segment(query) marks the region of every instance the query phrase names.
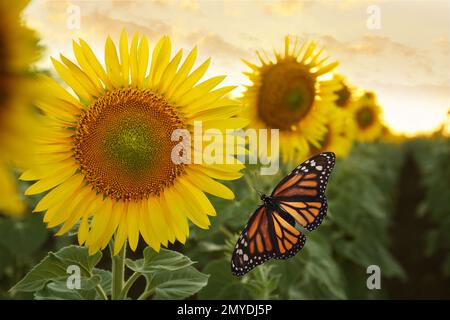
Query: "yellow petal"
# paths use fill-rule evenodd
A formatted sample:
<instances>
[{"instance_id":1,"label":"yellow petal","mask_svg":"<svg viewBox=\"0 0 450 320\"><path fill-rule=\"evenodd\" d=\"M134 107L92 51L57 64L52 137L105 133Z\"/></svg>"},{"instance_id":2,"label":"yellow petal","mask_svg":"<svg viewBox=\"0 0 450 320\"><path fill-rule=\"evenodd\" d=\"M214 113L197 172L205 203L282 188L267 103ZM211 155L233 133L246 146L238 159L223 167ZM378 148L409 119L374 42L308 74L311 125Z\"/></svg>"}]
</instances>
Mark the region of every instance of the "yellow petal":
<instances>
[{"instance_id":1,"label":"yellow petal","mask_svg":"<svg viewBox=\"0 0 450 320\"><path fill-rule=\"evenodd\" d=\"M86 200L86 197L90 191L88 188L83 188L76 190L75 194L64 204L63 208L59 209L55 214L47 219L48 224L47 227L52 228L56 226L61 224L69 219L74 211L80 203ZM47 213L48 213L52 210L50 208Z\"/></svg>"},{"instance_id":2,"label":"yellow petal","mask_svg":"<svg viewBox=\"0 0 450 320\"><path fill-rule=\"evenodd\" d=\"M237 172L228 172L219 170L215 170L214 168L207 165L200 165L201 167L201 171L211 177L215 179L222 180L233 180L238 179L243 176L243 173Z\"/></svg>"},{"instance_id":3,"label":"yellow petal","mask_svg":"<svg viewBox=\"0 0 450 320\"><path fill-rule=\"evenodd\" d=\"M188 189L189 190L193 200L201 207L201 212L203 212L211 216L216 216L216 213L215 209L209 200L204 193L195 186L185 179L180 179L180 184L184 189Z\"/></svg>"},{"instance_id":4,"label":"yellow petal","mask_svg":"<svg viewBox=\"0 0 450 320\"><path fill-rule=\"evenodd\" d=\"M176 191L173 195L179 205L183 204L187 216L194 224L203 229L208 229L210 225L210 222L206 213L201 210L201 206L195 201L195 199L189 189L185 189L180 186L182 185L176 183L172 186ZM183 197L179 196L183 194Z\"/></svg>"},{"instance_id":5,"label":"yellow petal","mask_svg":"<svg viewBox=\"0 0 450 320\"><path fill-rule=\"evenodd\" d=\"M132 40L130 50L130 54L129 58L131 77L131 84L133 87L137 87L138 83L138 43L139 37L138 33L135 33Z\"/></svg>"},{"instance_id":6,"label":"yellow petal","mask_svg":"<svg viewBox=\"0 0 450 320\"><path fill-rule=\"evenodd\" d=\"M129 59L128 42L127 35L124 29L121 34L120 41L120 61L121 63L122 75L125 87L129 86Z\"/></svg>"},{"instance_id":7,"label":"yellow petal","mask_svg":"<svg viewBox=\"0 0 450 320\"><path fill-rule=\"evenodd\" d=\"M235 118L216 120L205 121L201 124L203 125L203 130L212 129L217 129L223 131L223 130L232 129L238 129L246 127L249 123L249 120L245 118L239 118L235 117Z\"/></svg>"},{"instance_id":8,"label":"yellow petal","mask_svg":"<svg viewBox=\"0 0 450 320\"><path fill-rule=\"evenodd\" d=\"M205 121L230 118L236 115L242 111L242 106L228 106L197 112L199 113L189 114L186 116L190 118L186 123L193 125L195 121Z\"/></svg>"},{"instance_id":9,"label":"yellow petal","mask_svg":"<svg viewBox=\"0 0 450 320\"><path fill-rule=\"evenodd\" d=\"M161 245L161 241L158 239L156 234L152 227L152 225L148 220L148 216L149 210L148 205L148 201L145 200L140 202L141 209L140 207L139 227L140 231L146 243L156 251L159 252Z\"/></svg>"},{"instance_id":10,"label":"yellow petal","mask_svg":"<svg viewBox=\"0 0 450 320\"><path fill-rule=\"evenodd\" d=\"M160 242L167 247L169 238L168 231L168 226L164 218L164 214L158 199L154 197L150 197L148 201L148 212L144 214L145 221L150 225L158 240Z\"/></svg>"},{"instance_id":11,"label":"yellow petal","mask_svg":"<svg viewBox=\"0 0 450 320\"><path fill-rule=\"evenodd\" d=\"M161 77L161 80L159 84L158 92L164 94L167 89L172 82L175 75L182 56L182 50L179 50L175 57L172 60L168 65L163 73Z\"/></svg>"},{"instance_id":12,"label":"yellow petal","mask_svg":"<svg viewBox=\"0 0 450 320\"><path fill-rule=\"evenodd\" d=\"M168 90L167 95L168 98L171 99L176 100L183 96L186 92L192 88L203 76L206 72L210 64L211 59L208 59L203 63L185 79L180 82L180 85L171 90Z\"/></svg>"},{"instance_id":13,"label":"yellow petal","mask_svg":"<svg viewBox=\"0 0 450 320\"><path fill-rule=\"evenodd\" d=\"M140 213L139 211L140 207L138 203L134 201L129 202L127 218L128 232L128 237L130 248L134 251L136 250L139 238L139 219Z\"/></svg>"},{"instance_id":14,"label":"yellow petal","mask_svg":"<svg viewBox=\"0 0 450 320\"><path fill-rule=\"evenodd\" d=\"M172 229L175 233L177 240L184 244L186 240L186 238L189 233L189 229L186 217L186 213L183 207L183 202L180 202L174 193L174 190L171 188L164 190L164 197L165 201L162 206L166 205L170 215L170 224Z\"/></svg>"},{"instance_id":15,"label":"yellow petal","mask_svg":"<svg viewBox=\"0 0 450 320\"><path fill-rule=\"evenodd\" d=\"M120 218L120 220L116 234L114 241L114 255L118 254L122 248L126 240L128 227L127 225L128 221L127 217L128 213L128 203L127 203L124 208L125 209Z\"/></svg>"},{"instance_id":16,"label":"yellow petal","mask_svg":"<svg viewBox=\"0 0 450 320\"><path fill-rule=\"evenodd\" d=\"M75 225L84 215L88 206L89 206L91 201L93 201L95 195L90 189L89 191L86 195L84 201L81 202L75 209L72 214L58 231L55 235L59 236L64 234L74 227Z\"/></svg>"},{"instance_id":17,"label":"yellow petal","mask_svg":"<svg viewBox=\"0 0 450 320\"><path fill-rule=\"evenodd\" d=\"M138 87L142 88L144 83L144 80L146 76L148 68L149 60L149 48L147 39L144 35L141 39L138 50Z\"/></svg>"},{"instance_id":18,"label":"yellow petal","mask_svg":"<svg viewBox=\"0 0 450 320\"><path fill-rule=\"evenodd\" d=\"M178 100L178 104L182 106L184 106L188 105L200 97L201 97L206 94L214 88L223 81L226 77L227 76L218 76L209 79L199 84L193 88L188 91L185 95L181 96L179 96Z\"/></svg>"},{"instance_id":19,"label":"yellow petal","mask_svg":"<svg viewBox=\"0 0 450 320\"><path fill-rule=\"evenodd\" d=\"M79 226L77 234L78 240L79 245L83 245L85 242L89 231L89 227L88 220L89 216L86 212L82 218L81 222Z\"/></svg>"},{"instance_id":20,"label":"yellow petal","mask_svg":"<svg viewBox=\"0 0 450 320\"><path fill-rule=\"evenodd\" d=\"M220 183L212 179L205 174L188 168L187 169L186 179L193 184L203 191L221 198L228 199L234 199L234 195L232 191L227 187Z\"/></svg>"},{"instance_id":21,"label":"yellow petal","mask_svg":"<svg viewBox=\"0 0 450 320\"><path fill-rule=\"evenodd\" d=\"M101 202L100 206L96 209L90 224L90 231L86 240L86 246L91 246L100 247L101 237L105 232L109 222L111 218L111 213L112 203L111 199L107 197Z\"/></svg>"},{"instance_id":22,"label":"yellow petal","mask_svg":"<svg viewBox=\"0 0 450 320\"><path fill-rule=\"evenodd\" d=\"M83 87L91 96L98 97L100 94L100 92L95 85L91 80L87 74L76 65L64 56L65 55L60 54L60 58L63 63L65 64L72 74L73 76Z\"/></svg>"},{"instance_id":23,"label":"yellow petal","mask_svg":"<svg viewBox=\"0 0 450 320\"><path fill-rule=\"evenodd\" d=\"M331 71L336 68L339 64L339 62L334 62L320 68L315 74L316 76L320 76Z\"/></svg>"},{"instance_id":24,"label":"yellow petal","mask_svg":"<svg viewBox=\"0 0 450 320\"><path fill-rule=\"evenodd\" d=\"M149 76L151 87L154 88L159 84L160 79L169 62L171 54L171 43L170 38L166 36L161 38L155 47L152 57L152 62Z\"/></svg>"},{"instance_id":25,"label":"yellow petal","mask_svg":"<svg viewBox=\"0 0 450 320\"><path fill-rule=\"evenodd\" d=\"M63 183L51 191L42 198L36 206L33 212L40 212L45 210L49 208L58 203L64 203L68 196L72 193L78 188L79 188L84 178L82 174L78 174L71 177Z\"/></svg>"},{"instance_id":26,"label":"yellow petal","mask_svg":"<svg viewBox=\"0 0 450 320\"><path fill-rule=\"evenodd\" d=\"M62 183L75 174L75 172L79 169L75 167L74 167L69 170L65 170L48 178L40 180L34 184L29 187L25 192L25 195L32 195L41 193L53 188L58 185Z\"/></svg>"},{"instance_id":27,"label":"yellow petal","mask_svg":"<svg viewBox=\"0 0 450 320\"><path fill-rule=\"evenodd\" d=\"M30 181L43 179L56 174L62 171L69 170L74 167L78 167L74 159L71 158L57 163L54 163L49 166L41 166L25 171L18 179L25 181Z\"/></svg>"},{"instance_id":28,"label":"yellow petal","mask_svg":"<svg viewBox=\"0 0 450 320\"><path fill-rule=\"evenodd\" d=\"M194 47L191 51L178 71L175 76L171 83L167 89L167 96L171 96L175 88L176 89L185 80L192 68L195 62L197 55L197 47Z\"/></svg>"},{"instance_id":29,"label":"yellow petal","mask_svg":"<svg viewBox=\"0 0 450 320\"><path fill-rule=\"evenodd\" d=\"M116 49L115 45L109 35L105 44L105 60L106 70L113 86L116 88L120 88L123 84L123 80L121 76L121 67L120 67Z\"/></svg>"},{"instance_id":30,"label":"yellow petal","mask_svg":"<svg viewBox=\"0 0 450 320\"><path fill-rule=\"evenodd\" d=\"M80 39L79 38L81 48L86 60L103 83L111 90L113 88L110 80L108 76L103 67L98 60L92 50L89 46L84 40Z\"/></svg>"},{"instance_id":31,"label":"yellow petal","mask_svg":"<svg viewBox=\"0 0 450 320\"><path fill-rule=\"evenodd\" d=\"M59 75L73 90L82 101L91 101L91 96L81 84L76 80L68 69L61 63L53 58L51 58L51 60L55 68Z\"/></svg>"},{"instance_id":32,"label":"yellow petal","mask_svg":"<svg viewBox=\"0 0 450 320\"><path fill-rule=\"evenodd\" d=\"M124 209L123 211L124 206L123 202L119 201L121 202L114 201L112 210L111 214L111 218L105 231L101 238L100 245L100 249L103 250L109 243L112 240L113 236L117 229L121 219Z\"/></svg>"},{"instance_id":33,"label":"yellow petal","mask_svg":"<svg viewBox=\"0 0 450 320\"><path fill-rule=\"evenodd\" d=\"M74 40L73 43L73 51L78 63L82 69L88 76L92 82L97 88L99 92L102 92L104 89L103 85L100 80L95 71L91 66L87 60L80 45L78 45Z\"/></svg>"},{"instance_id":34,"label":"yellow petal","mask_svg":"<svg viewBox=\"0 0 450 320\"><path fill-rule=\"evenodd\" d=\"M186 112L201 111L205 110L208 106L224 96L225 95L230 93L230 92L236 88L236 86L226 86L213 91L211 91L199 97L194 101L193 101L186 105Z\"/></svg>"}]
</instances>

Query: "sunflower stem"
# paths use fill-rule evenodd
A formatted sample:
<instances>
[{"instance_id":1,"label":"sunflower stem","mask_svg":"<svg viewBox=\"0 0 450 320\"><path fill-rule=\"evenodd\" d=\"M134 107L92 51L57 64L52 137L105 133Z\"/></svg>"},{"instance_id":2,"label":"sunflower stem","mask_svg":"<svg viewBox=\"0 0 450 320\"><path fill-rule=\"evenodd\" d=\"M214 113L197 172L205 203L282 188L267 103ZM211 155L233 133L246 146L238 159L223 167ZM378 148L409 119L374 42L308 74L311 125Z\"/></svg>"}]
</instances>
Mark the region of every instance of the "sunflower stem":
<instances>
[{"instance_id":1,"label":"sunflower stem","mask_svg":"<svg viewBox=\"0 0 450 320\"><path fill-rule=\"evenodd\" d=\"M154 290L155 289L149 289L151 290L147 290L141 294L138 298L138 300L144 300L148 299L152 294L153 296Z\"/></svg>"},{"instance_id":2,"label":"sunflower stem","mask_svg":"<svg viewBox=\"0 0 450 320\"><path fill-rule=\"evenodd\" d=\"M130 289L135 282L141 275L140 273L134 272L127 280L124 285L122 291L121 291L119 299L126 299L128 294L129 289Z\"/></svg>"},{"instance_id":3,"label":"sunflower stem","mask_svg":"<svg viewBox=\"0 0 450 320\"><path fill-rule=\"evenodd\" d=\"M114 255L113 245L110 245L111 258L112 262L112 300L117 300L121 298L121 293L123 289L124 283L125 260L126 254L126 250L127 242L125 242L122 248L118 254Z\"/></svg>"},{"instance_id":4,"label":"sunflower stem","mask_svg":"<svg viewBox=\"0 0 450 320\"><path fill-rule=\"evenodd\" d=\"M108 296L107 295L103 289L100 285L97 285L96 287L96 291L99 296L100 296L102 300L108 300Z\"/></svg>"}]
</instances>

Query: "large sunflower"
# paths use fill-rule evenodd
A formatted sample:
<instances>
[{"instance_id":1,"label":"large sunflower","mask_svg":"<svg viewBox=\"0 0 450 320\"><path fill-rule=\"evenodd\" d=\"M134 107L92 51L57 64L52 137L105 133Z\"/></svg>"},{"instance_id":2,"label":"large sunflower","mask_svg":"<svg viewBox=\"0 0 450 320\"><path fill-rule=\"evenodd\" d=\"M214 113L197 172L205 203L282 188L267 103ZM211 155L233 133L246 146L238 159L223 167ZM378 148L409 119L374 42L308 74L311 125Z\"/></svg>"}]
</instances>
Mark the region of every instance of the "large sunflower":
<instances>
[{"instance_id":1,"label":"large sunflower","mask_svg":"<svg viewBox=\"0 0 450 320\"><path fill-rule=\"evenodd\" d=\"M356 139L362 141L368 142L372 141L376 139L381 136L383 125L381 119L382 110L377 101L375 94L372 92L365 92L361 94L351 106L350 110L352 117L353 121L353 125L356 131Z\"/></svg>"},{"instance_id":2,"label":"large sunflower","mask_svg":"<svg viewBox=\"0 0 450 320\"><path fill-rule=\"evenodd\" d=\"M321 152L332 151L339 157L345 157L348 155L354 140L355 132L354 127L351 123L352 119L348 117L348 113L337 107L327 109L327 120L326 124L327 130L320 140L319 144L311 145L310 155L314 155Z\"/></svg>"},{"instance_id":3,"label":"large sunflower","mask_svg":"<svg viewBox=\"0 0 450 320\"><path fill-rule=\"evenodd\" d=\"M141 234L146 243L156 250L177 240L184 244L189 232L188 220L205 230L210 224L208 215L216 215L215 211L204 192L226 199L234 198L232 190L213 179L230 180L239 178L244 164L190 164L173 162L172 153L178 141L172 141L171 136L175 129L192 129L195 121L203 121L203 128L242 128L246 121L235 116L240 110L233 101L224 97L235 87L215 88L225 77L218 76L197 84L209 66L209 59L191 72L197 56L197 48L193 49L182 63L181 49L171 60L171 40L167 37L160 38L149 60L149 47L146 37L134 36L129 47L126 33L122 32L118 53L112 40L108 37L105 47L105 70L85 41L73 42L73 48L78 65L61 55L61 62L52 59L55 69L76 94L76 98L50 79L45 82L46 90L52 92L53 98L38 104L45 114L46 122L39 140L37 165L21 175L23 180L39 180L26 191L27 196L49 191L36 206L35 212L46 211L44 221L51 227L62 225L57 235L63 234L80 222L78 229L79 243L87 246L91 254L105 247L115 234L114 253L119 253L127 238L132 250L136 249ZM192 147L192 153L200 151ZM234 155L223 153L228 158Z\"/></svg>"},{"instance_id":4,"label":"large sunflower","mask_svg":"<svg viewBox=\"0 0 450 320\"><path fill-rule=\"evenodd\" d=\"M19 195L17 188L17 180L14 176L14 168L21 168L25 165L29 156L28 152L32 146L31 139L34 119L31 106L34 93L31 83L32 73L31 65L38 58L40 53L34 33L23 25L20 16L23 9L29 1L0 1L0 8L0 130L0 212L12 215L20 215L24 213L25 206Z\"/></svg>"},{"instance_id":5,"label":"large sunflower","mask_svg":"<svg viewBox=\"0 0 450 320\"><path fill-rule=\"evenodd\" d=\"M280 130L280 148L282 159L286 162L294 160L299 161L309 153L309 143L318 144L326 131L326 119L323 113L318 110L332 106L336 96L333 92L340 88L338 82L327 75L339 64L335 62L327 63L328 57L322 57L323 50L318 48L316 42L305 42L300 47L298 38L292 39L286 35L284 53L281 54L275 51L275 61L263 52L257 52L260 65L244 61L253 71L246 74L253 85L247 86L242 98L246 106L243 113L251 120L250 127L255 128L271 128Z\"/></svg>"}]
</instances>

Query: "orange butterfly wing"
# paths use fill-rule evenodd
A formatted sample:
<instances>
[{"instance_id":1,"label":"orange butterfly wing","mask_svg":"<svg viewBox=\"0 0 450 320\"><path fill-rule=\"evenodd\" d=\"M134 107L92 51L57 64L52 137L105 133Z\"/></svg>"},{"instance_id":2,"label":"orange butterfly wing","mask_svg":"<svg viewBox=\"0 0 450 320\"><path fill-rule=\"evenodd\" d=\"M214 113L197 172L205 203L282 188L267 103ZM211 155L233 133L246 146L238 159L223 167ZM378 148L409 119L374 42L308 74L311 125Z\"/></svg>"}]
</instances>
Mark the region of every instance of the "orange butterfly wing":
<instances>
[{"instance_id":1,"label":"orange butterfly wing","mask_svg":"<svg viewBox=\"0 0 450 320\"><path fill-rule=\"evenodd\" d=\"M248 223L241 234L233 251L231 265L233 275L241 276L248 272L257 266L272 258L279 259L286 259L296 254L303 247L306 240L305 236L283 217L278 212L269 212L265 206L260 206L251 217Z\"/></svg>"},{"instance_id":2,"label":"orange butterfly wing","mask_svg":"<svg viewBox=\"0 0 450 320\"><path fill-rule=\"evenodd\" d=\"M327 201L324 193L330 173L334 166L335 162L335 157L333 153L327 152L315 156L306 161L293 170L291 174L281 181L274 190L272 194L280 210L288 214L300 225L310 231L314 230L320 225L327 213Z\"/></svg>"}]
</instances>

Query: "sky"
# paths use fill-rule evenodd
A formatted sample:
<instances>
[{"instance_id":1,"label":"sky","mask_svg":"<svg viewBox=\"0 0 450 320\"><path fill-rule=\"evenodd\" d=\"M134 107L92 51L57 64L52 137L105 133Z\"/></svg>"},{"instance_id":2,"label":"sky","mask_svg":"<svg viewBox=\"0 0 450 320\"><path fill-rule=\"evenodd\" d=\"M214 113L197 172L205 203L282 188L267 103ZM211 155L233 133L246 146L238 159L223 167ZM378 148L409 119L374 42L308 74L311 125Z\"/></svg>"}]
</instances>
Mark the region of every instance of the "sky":
<instances>
[{"instance_id":1,"label":"sky","mask_svg":"<svg viewBox=\"0 0 450 320\"><path fill-rule=\"evenodd\" d=\"M269 51L282 48L284 35L298 36L303 40L317 40L331 59L341 61L337 71L345 75L351 84L367 90L374 90L384 111L385 122L396 132L411 135L434 130L446 120L450 124L447 113L450 108L450 41L450 2L446 0L440 1L417 0L413 1L400 0L376 1L352 0L317 0L313 1L287 0L195 0L172 0L100 1L32 0L23 16L27 24L38 31L46 53L39 66L51 69L50 56L58 57L60 53L72 59L72 39L84 38L102 59L107 35L118 41L121 30L125 28L129 35L137 31L148 36L153 46L161 35L171 35L174 49L184 48L185 55L194 45L198 45L201 61L212 56L212 63L207 75L228 74L225 84L241 85L234 92L237 96L249 82L242 73L249 70L240 59L256 62L255 50L262 49Z\"/></svg>"}]
</instances>

